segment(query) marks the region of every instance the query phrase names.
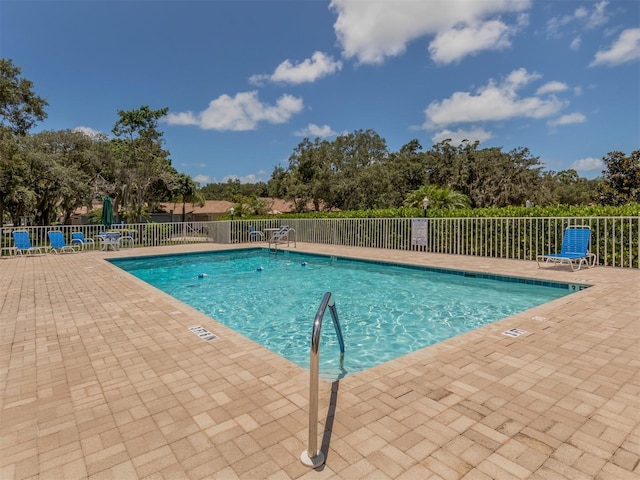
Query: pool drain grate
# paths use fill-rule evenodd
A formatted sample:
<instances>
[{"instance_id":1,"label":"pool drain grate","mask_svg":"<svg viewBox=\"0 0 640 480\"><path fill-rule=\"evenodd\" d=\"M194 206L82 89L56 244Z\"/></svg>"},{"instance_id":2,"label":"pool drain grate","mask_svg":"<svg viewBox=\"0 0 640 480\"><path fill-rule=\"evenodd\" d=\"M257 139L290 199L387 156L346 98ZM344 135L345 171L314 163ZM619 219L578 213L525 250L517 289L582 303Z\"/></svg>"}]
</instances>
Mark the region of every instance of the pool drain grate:
<instances>
[{"instance_id":1,"label":"pool drain grate","mask_svg":"<svg viewBox=\"0 0 640 480\"><path fill-rule=\"evenodd\" d=\"M508 336L513 338L518 337L529 332L526 331L521 329L515 328L513 328L502 333L503 335Z\"/></svg>"},{"instance_id":2,"label":"pool drain grate","mask_svg":"<svg viewBox=\"0 0 640 480\"><path fill-rule=\"evenodd\" d=\"M214 334L208 331L208 330L201 326L191 326L193 327L189 327L189 330L195 334L203 340L207 342L217 339L218 337Z\"/></svg>"}]
</instances>

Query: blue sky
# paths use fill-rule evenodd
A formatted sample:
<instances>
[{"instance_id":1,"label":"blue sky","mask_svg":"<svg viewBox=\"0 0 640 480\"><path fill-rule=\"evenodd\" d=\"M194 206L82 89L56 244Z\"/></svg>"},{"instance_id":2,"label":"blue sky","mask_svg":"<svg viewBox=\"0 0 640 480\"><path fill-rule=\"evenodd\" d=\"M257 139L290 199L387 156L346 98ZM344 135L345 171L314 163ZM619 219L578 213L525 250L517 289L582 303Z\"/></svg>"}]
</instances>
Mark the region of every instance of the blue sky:
<instances>
[{"instance_id":1,"label":"blue sky","mask_svg":"<svg viewBox=\"0 0 640 480\"><path fill-rule=\"evenodd\" d=\"M267 181L276 165L286 166L288 157L304 137L334 139L340 134L373 128L394 152L413 139L418 139L426 151L443 139L480 141L480 147L527 148L550 170L577 169L581 176L596 178L604 168L600 158L617 149L628 154L640 147L640 2L636 0L583 1L561 0L163 0L1 0L0 5L0 54L22 68L22 75L34 82L34 90L48 101L48 118L34 130L76 129L110 134L120 110L169 107L169 115L159 123L175 168L203 184L237 178L244 182Z\"/></svg>"}]
</instances>

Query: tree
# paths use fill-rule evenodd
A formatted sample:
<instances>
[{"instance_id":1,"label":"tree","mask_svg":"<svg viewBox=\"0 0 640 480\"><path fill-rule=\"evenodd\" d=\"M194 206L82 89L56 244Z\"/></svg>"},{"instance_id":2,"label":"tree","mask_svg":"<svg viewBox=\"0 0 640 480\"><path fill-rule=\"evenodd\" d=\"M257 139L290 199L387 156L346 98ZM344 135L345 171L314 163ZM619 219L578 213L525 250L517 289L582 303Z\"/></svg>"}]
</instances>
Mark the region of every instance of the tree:
<instances>
[{"instance_id":1,"label":"tree","mask_svg":"<svg viewBox=\"0 0 640 480\"><path fill-rule=\"evenodd\" d=\"M399 152L390 154L388 160L385 165L385 169L389 174L390 189L383 196L384 202L387 206L394 207L402 205L405 198L408 193L419 188L426 183L428 179L425 164L425 153L421 151L422 147L418 140L414 140L401 147Z\"/></svg>"},{"instance_id":2,"label":"tree","mask_svg":"<svg viewBox=\"0 0 640 480\"><path fill-rule=\"evenodd\" d=\"M252 196L236 195L233 200L234 204L234 215L237 219L247 215L265 215L270 211L271 205L267 201L263 200L256 196Z\"/></svg>"},{"instance_id":3,"label":"tree","mask_svg":"<svg viewBox=\"0 0 640 480\"><path fill-rule=\"evenodd\" d=\"M150 195L155 183L159 181L167 184L171 179L175 171L171 167L171 162L168 157L170 153L163 149L162 133L157 128L158 119L162 118L168 111L167 107L152 111L148 106L142 106L138 109L128 111L118 110L119 118L112 131L117 138L111 141L114 155L118 162L116 170L116 199L114 203L114 210L118 210L120 204L124 208L123 213L126 220L130 222L140 222L148 204L153 200Z\"/></svg>"},{"instance_id":4,"label":"tree","mask_svg":"<svg viewBox=\"0 0 640 480\"><path fill-rule=\"evenodd\" d=\"M628 156L619 151L610 152L607 156L603 158L607 168L603 172L603 182L598 191L598 198L601 204L606 205L620 206L632 202L636 202L640 203L640 149L634 151Z\"/></svg>"},{"instance_id":5,"label":"tree","mask_svg":"<svg viewBox=\"0 0 640 480\"><path fill-rule=\"evenodd\" d=\"M35 214L36 223L40 225L48 225L56 221L61 212L65 223L69 223L73 212L79 207L84 206L91 207L94 199L91 183L99 167L99 160L96 156L96 142L103 141L98 137L92 137L78 131L63 130L59 131L46 131L24 138L28 146L26 150L33 176L30 182L38 198Z\"/></svg>"},{"instance_id":6,"label":"tree","mask_svg":"<svg viewBox=\"0 0 640 480\"><path fill-rule=\"evenodd\" d=\"M470 204L468 197L461 193L453 190L448 187L440 187L436 185L426 185L413 191L408 194L404 202L405 206L417 208L423 208L423 199L428 198L430 208L454 210L455 209L468 208Z\"/></svg>"},{"instance_id":7,"label":"tree","mask_svg":"<svg viewBox=\"0 0 640 480\"><path fill-rule=\"evenodd\" d=\"M306 210L310 202L316 211L321 210L323 206L330 202L332 177L330 155L330 145L328 141L316 138L313 142L306 137L294 150L289 159L289 175L283 178L286 181L280 184L285 198L293 202L296 211L301 212Z\"/></svg>"},{"instance_id":8,"label":"tree","mask_svg":"<svg viewBox=\"0 0 640 480\"><path fill-rule=\"evenodd\" d=\"M48 105L46 101L34 93L32 82L24 78L20 78L21 69L13 64L12 60L0 58L0 227L3 223L5 207L12 206L11 216L16 221L31 208L35 200L33 193L29 186L24 183L24 177L29 173L24 170L24 159L21 155L18 137L23 137L37 122L46 118L44 107Z\"/></svg>"},{"instance_id":9,"label":"tree","mask_svg":"<svg viewBox=\"0 0 640 480\"><path fill-rule=\"evenodd\" d=\"M7 127L15 134L24 135L39 121L43 120L48 116L43 109L49 104L33 92L33 83L27 79L19 77L21 73L21 68L14 65L11 59L0 58L0 127Z\"/></svg>"},{"instance_id":10,"label":"tree","mask_svg":"<svg viewBox=\"0 0 640 480\"><path fill-rule=\"evenodd\" d=\"M239 179L235 178L231 178L223 183L210 183L199 189L207 200L222 200L233 201L233 198L237 195L264 197L270 195L268 183L258 182L254 184L248 183L241 183Z\"/></svg>"},{"instance_id":11,"label":"tree","mask_svg":"<svg viewBox=\"0 0 640 480\"><path fill-rule=\"evenodd\" d=\"M389 176L385 174L372 175L372 170L382 171L379 166L387 163L389 156L386 141L373 130L369 129L365 131L359 130L349 134L338 136L331 146L331 169L333 173L330 186L331 195L328 202L329 207L349 210L379 208L385 206L381 202L381 194L390 188Z\"/></svg>"},{"instance_id":12,"label":"tree","mask_svg":"<svg viewBox=\"0 0 640 480\"><path fill-rule=\"evenodd\" d=\"M601 181L600 179L590 180L579 176L578 172L574 168L557 172L545 172L542 176L543 178L544 190L548 192L549 198L544 201L538 200L541 205L548 204L579 205L588 205L594 198L594 192L598 190L598 185Z\"/></svg>"},{"instance_id":13,"label":"tree","mask_svg":"<svg viewBox=\"0 0 640 480\"><path fill-rule=\"evenodd\" d=\"M479 142L470 143L465 141L458 147L451 146L450 139L433 146L426 158L427 170L430 183L449 187L468 196L473 207L501 207L511 205L523 205L527 199L539 204L543 192L542 188L541 165L538 158L532 156L527 148L517 148L505 154L499 147L478 149Z\"/></svg>"},{"instance_id":14,"label":"tree","mask_svg":"<svg viewBox=\"0 0 640 480\"><path fill-rule=\"evenodd\" d=\"M24 137L18 137L7 128L0 128L0 220L4 221L5 210L15 226L20 224L21 217L29 217L35 208L36 202L36 195L30 184L31 173L28 163L25 158L25 152Z\"/></svg>"},{"instance_id":15,"label":"tree","mask_svg":"<svg viewBox=\"0 0 640 480\"><path fill-rule=\"evenodd\" d=\"M193 205L204 206L206 200L203 194L198 189L197 183L188 175L181 173L177 173L174 180L171 190L173 195L173 201L182 203L182 222L186 222L186 203L190 203Z\"/></svg>"},{"instance_id":16,"label":"tree","mask_svg":"<svg viewBox=\"0 0 640 480\"><path fill-rule=\"evenodd\" d=\"M290 172L281 166L280 165L276 165L267 184L268 192L269 196L273 197L282 198L286 198L288 182L289 182Z\"/></svg>"}]
</instances>

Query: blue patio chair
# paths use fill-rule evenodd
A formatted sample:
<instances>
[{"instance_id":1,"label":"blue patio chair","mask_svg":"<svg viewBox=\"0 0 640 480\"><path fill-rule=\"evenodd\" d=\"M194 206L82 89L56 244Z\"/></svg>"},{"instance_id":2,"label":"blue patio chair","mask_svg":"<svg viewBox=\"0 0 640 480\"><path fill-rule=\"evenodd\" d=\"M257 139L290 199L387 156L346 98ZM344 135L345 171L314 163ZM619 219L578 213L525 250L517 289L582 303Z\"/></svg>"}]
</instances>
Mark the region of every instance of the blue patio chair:
<instances>
[{"instance_id":1,"label":"blue patio chair","mask_svg":"<svg viewBox=\"0 0 640 480\"><path fill-rule=\"evenodd\" d=\"M554 264L561 264L568 263L573 271L580 270L584 264L588 268L595 266L597 260L596 255L589 252L591 233L590 227L586 226L568 226L565 230L560 252L537 256L538 269L543 261L545 265Z\"/></svg>"},{"instance_id":2,"label":"blue patio chair","mask_svg":"<svg viewBox=\"0 0 640 480\"><path fill-rule=\"evenodd\" d=\"M30 255L36 253L43 254L42 248L32 246L31 243L28 231L24 230L17 230L12 232L13 237L14 241L15 252L19 255L23 255L25 254Z\"/></svg>"},{"instance_id":3,"label":"blue patio chair","mask_svg":"<svg viewBox=\"0 0 640 480\"><path fill-rule=\"evenodd\" d=\"M74 245L68 245L66 242L62 231L49 231L48 235L50 242L50 247L53 252L57 254L60 253L77 253L81 247Z\"/></svg>"},{"instance_id":4,"label":"blue patio chair","mask_svg":"<svg viewBox=\"0 0 640 480\"><path fill-rule=\"evenodd\" d=\"M121 246L125 246L134 247L135 240L134 235L135 231L130 229L127 229L122 232L120 239L120 244Z\"/></svg>"},{"instance_id":5,"label":"blue patio chair","mask_svg":"<svg viewBox=\"0 0 640 480\"><path fill-rule=\"evenodd\" d=\"M256 230L251 224L249 227L249 241L260 241L264 240L264 233L261 231Z\"/></svg>"},{"instance_id":6,"label":"blue patio chair","mask_svg":"<svg viewBox=\"0 0 640 480\"><path fill-rule=\"evenodd\" d=\"M84 233L80 232L72 232L71 237L71 244L79 246L81 250L89 247L94 248L95 243L93 239L85 237Z\"/></svg>"}]
</instances>

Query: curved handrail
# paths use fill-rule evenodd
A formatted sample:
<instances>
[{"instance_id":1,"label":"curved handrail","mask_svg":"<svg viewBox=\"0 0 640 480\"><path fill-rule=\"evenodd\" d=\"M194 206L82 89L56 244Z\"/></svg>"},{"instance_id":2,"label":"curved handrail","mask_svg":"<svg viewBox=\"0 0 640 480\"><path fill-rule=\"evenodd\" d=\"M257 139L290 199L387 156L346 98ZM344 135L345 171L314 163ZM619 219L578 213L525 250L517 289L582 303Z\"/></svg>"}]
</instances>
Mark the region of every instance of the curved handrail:
<instances>
[{"instance_id":1,"label":"curved handrail","mask_svg":"<svg viewBox=\"0 0 640 480\"><path fill-rule=\"evenodd\" d=\"M319 368L319 350L320 336L323 318L327 308L329 308L333 323L338 339L342 364L345 350L343 337L334 300L331 292L326 292L316 314L314 321L311 338L310 359L310 379L309 410L309 425L308 448L301 455L301 460L303 464L315 468L324 463L324 454L317 449L318 398Z\"/></svg>"},{"instance_id":2,"label":"curved handrail","mask_svg":"<svg viewBox=\"0 0 640 480\"><path fill-rule=\"evenodd\" d=\"M334 300L330 291L325 294L315 317L314 322L311 339L311 346L312 354L318 354L321 329L323 317L327 307L329 308L335 330L337 335L341 354L345 352L344 342L340 325Z\"/></svg>"}]
</instances>

